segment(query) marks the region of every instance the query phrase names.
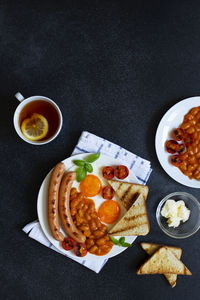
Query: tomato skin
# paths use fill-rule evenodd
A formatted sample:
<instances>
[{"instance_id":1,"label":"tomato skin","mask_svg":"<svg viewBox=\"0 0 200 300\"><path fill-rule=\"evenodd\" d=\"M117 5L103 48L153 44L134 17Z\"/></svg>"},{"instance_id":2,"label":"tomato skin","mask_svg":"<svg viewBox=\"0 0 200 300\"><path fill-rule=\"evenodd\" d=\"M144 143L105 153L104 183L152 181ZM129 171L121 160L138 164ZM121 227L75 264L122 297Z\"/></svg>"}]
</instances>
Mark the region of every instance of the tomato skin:
<instances>
[{"instance_id":1,"label":"tomato skin","mask_svg":"<svg viewBox=\"0 0 200 300\"><path fill-rule=\"evenodd\" d=\"M179 150L178 151L179 155L183 155L187 153L188 151L188 150L185 144L179 144Z\"/></svg>"},{"instance_id":2,"label":"tomato skin","mask_svg":"<svg viewBox=\"0 0 200 300\"><path fill-rule=\"evenodd\" d=\"M183 160L181 156L179 155L174 155L171 157L171 161L172 165L176 166L174 167L179 167L183 162Z\"/></svg>"},{"instance_id":3,"label":"tomato skin","mask_svg":"<svg viewBox=\"0 0 200 300\"><path fill-rule=\"evenodd\" d=\"M104 187L102 191L102 196L104 199L111 200L114 196L115 192L113 188L109 185L105 187Z\"/></svg>"},{"instance_id":4,"label":"tomato skin","mask_svg":"<svg viewBox=\"0 0 200 300\"><path fill-rule=\"evenodd\" d=\"M85 243L79 243L81 244L76 243L78 244L74 247L74 254L79 257L84 257L87 253L87 248Z\"/></svg>"},{"instance_id":5,"label":"tomato skin","mask_svg":"<svg viewBox=\"0 0 200 300\"><path fill-rule=\"evenodd\" d=\"M174 140L169 140L167 141L166 142L166 149L168 153L173 154L177 153L179 149L179 144Z\"/></svg>"},{"instance_id":6,"label":"tomato skin","mask_svg":"<svg viewBox=\"0 0 200 300\"><path fill-rule=\"evenodd\" d=\"M102 171L103 177L108 180L109 180L113 179L114 175L114 168L110 166L105 166Z\"/></svg>"},{"instance_id":7,"label":"tomato skin","mask_svg":"<svg viewBox=\"0 0 200 300\"><path fill-rule=\"evenodd\" d=\"M129 174L129 171L127 167L123 165L118 165L120 166L117 166L114 172L115 177L119 178L117 179L122 179L126 178Z\"/></svg>"},{"instance_id":8,"label":"tomato skin","mask_svg":"<svg viewBox=\"0 0 200 300\"><path fill-rule=\"evenodd\" d=\"M75 246L77 243L73 238L69 237L66 238L65 237L62 243L63 250L64 249L67 251L72 250Z\"/></svg>"},{"instance_id":9,"label":"tomato skin","mask_svg":"<svg viewBox=\"0 0 200 300\"><path fill-rule=\"evenodd\" d=\"M177 141L182 141L184 138L184 133L183 129L179 128L177 128L173 130L172 133L172 138Z\"/></svg>"}]
</instances>

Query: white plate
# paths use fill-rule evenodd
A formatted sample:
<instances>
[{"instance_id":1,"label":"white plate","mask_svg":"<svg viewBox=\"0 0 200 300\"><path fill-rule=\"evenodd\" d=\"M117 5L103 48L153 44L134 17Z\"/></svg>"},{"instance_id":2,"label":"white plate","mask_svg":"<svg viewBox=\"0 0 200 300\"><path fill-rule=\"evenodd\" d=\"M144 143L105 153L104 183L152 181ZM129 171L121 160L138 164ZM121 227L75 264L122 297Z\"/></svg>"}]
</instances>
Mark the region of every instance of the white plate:
<instances>
[{"instance_id":1,"label":"white plate","mask_svg":"<svg viewBox=\"0 0 200 300\"><path fill-rule=\"evenodd\" d=\"M83 260L83 258L78 258L72 251L65 251L62 247L60 242L54 239L51 233L48 222L47 206L48 204L48 187L50 178L51 170L46 177L43 182L40 188L37 201L37 209L39 221L42 229L44 233L50 242L60 251L66 255L70 257L74 257L77 259ZM98 160L92 164L94 170L92 174L96 175L100 178L102 182L102 186L107 185L107 180L104 179L101 171L102 167L109 165L114 166L122 164L125 165L125 163L117 159L112 158L101 154ZM86 260L93 260L109 258L119 254L128 248L121 247L114 245L110 252L106 255L102 256L98 256L88 253L84 258ZM89 153L83 154L73 156L63 160L67 171L74 171L77 167L73 163L73 159L83 159L89 155ZM128 177L124 181L135 183L139 183L136 177L131 170ZM97 210L99 206L104 200L103 198L98 196L93 197L95 204ZM135 236L126 237L126 242L131 243L137 238ZM125 209L121 206L121 216L125 214ZM75 180L73 186L78 188L78 184ZM114 200L119 200L116 195ZM108 228L114 225L112 223ZM64 232L61 226L61 230L64 234Z\"/></svg>"},{"instance_id":2,"label":"white plate","mask_svg":"<svg viewBox=\"0 0 200 300\"><path fill-rule=\"evenodd\" d=\"M158 159L161 165L168 175L178 182L186 186L196 188L200 188L200 182L194 179L191 180L185 175L177 168L172 165L169 161L169 155L165 149L165 144L166 140L171 139L170 132L174 129L180 126L183 121L184 115L189 112L190 109L197 106L200 106L200 96L188 98L179 102L170 108L165 114L161 120L158 126L156 134L155 142L155 146Z\"/></svg>"}]
</instances>

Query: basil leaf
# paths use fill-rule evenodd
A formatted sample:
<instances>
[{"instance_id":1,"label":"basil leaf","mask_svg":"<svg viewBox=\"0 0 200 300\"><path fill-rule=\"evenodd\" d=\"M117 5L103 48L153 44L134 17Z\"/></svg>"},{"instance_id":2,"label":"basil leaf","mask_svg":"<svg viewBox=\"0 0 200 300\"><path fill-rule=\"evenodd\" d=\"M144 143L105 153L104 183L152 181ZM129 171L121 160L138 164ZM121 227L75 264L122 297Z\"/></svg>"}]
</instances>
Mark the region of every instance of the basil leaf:
<instances>
[{"instance_id":1,"label":"basil leaf","mask_svg":"<svg viewBox=\"0 0 200 300\"><path fill-rule=\"evenodd\" d=\"M122 242L121 245L123 247L131 247L131 244L126 242Z\"/></svg>"},{"instance_id":2,"label":"basil leaf","mask_svg":"<svg viewBox=\"0 0 200 300\"><path fill-rule=\"evenodd\" d=\"M91 164L89 163L85 163L85 167L86 171L90 173L93 172L93 168Z\"/></svg>"},{"instance_id":3,"label":"basil leaf","mask_svg":"<svg viewBox=\"0 0 200 300\"><path fill-rule=\"evenodd\" d=\"M88 163L92 163L98 159L100 155L100 151L99 153L91 154L89 157L88 155L88 159L87 157L86 160Z\"/></svg>"},{"instance_id":4,"label":"basil leaf","mask_svg":"<svg viewBox=\"0 0 200 300\"><path fill-rule=\"evenodd\" d=\"M112 242L116 245L119 245L119 241L113 237L111 237Z\"/></svg>"},{"instance_id":5,"label":"basil leaf","mask_svg":"<svg viewBox=\"0 0 200 300\"><path fill-rule=\"evenodd\" d=\"M129 247L132 245L126 242L125 241L125 237L122 237L118 240L113 237L111 237L112 242L116 245L124 247Z\"/></svg>"},{"instance_id":6,"label":"basil leaf","mask_svg":"<svg viewBox=\"0 0 200 300\"><path fill-rule=\"evenodd\" d=\"M121 244L125 242L125 237L121 237L119 240L120 245Z\"/></svg>"},{"instance_id":7,"label":"basil leaf","mask_svg":"<svg viewBox=\"0 0 200 300\"><path fill-rule=\"evenodd\" d=\"M87 172L84 167L81 167L77 169L76 172L76 179L79 183L80 182L86 177Z\"/></svg>"},{"instance_id":8,"label":"basil leaf","mask_svg":"<svg viewBox=\"0 0 200 300\"><path fill-rule=\"evenodd\" d=\"M82 160L74 160L73 163L78 166L80 166L80 167L85 165L85 162Z\"/></svg>"}]
</instances>

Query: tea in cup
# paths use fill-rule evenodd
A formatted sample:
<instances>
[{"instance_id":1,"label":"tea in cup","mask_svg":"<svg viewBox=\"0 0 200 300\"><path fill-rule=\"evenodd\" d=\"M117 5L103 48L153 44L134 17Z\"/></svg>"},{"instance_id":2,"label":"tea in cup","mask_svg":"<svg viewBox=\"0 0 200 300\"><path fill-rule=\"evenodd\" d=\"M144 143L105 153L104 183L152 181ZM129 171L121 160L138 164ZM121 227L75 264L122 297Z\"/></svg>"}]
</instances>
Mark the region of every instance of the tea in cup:
<instances>
[{"instance_id":1,"label":"tea in cup","mask_svg":"<svg viewBox=\"0 0 200 300\"><path fill-rule=\"evenodd\" d=\"M33 96L26 99L19 93L14 96L21 102L18 106L14 114L14 126L16 131L21 138L25 141L31 144L37 145L41 145L46 144L55 139L59 133L62 127L63 121L62 114L57 104L52 100L46 97L42 96Z\"/></svg>"}]
</instances>

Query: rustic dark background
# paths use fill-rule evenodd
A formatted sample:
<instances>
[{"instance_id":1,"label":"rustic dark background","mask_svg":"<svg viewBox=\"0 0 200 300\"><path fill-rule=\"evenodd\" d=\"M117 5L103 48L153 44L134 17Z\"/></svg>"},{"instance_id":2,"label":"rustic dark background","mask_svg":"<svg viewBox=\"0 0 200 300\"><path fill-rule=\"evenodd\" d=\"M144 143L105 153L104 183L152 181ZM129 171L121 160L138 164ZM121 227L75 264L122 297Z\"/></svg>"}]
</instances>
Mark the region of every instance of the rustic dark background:
<instances>
[{"instance_id":1,"label":"rustic dark background","mask_svg":"<svg viewBox=\"0 0 200 300\"><path fill-rule=\"evenodd\" d=\"M1 110L0 125L1 189L0 212L1 243L0 260L1 264L0 291L0 299L176 299L199 299L200 283L199 276L200 262L199 258L200 232L184 240L176 240L163 235L156 222L155 210L158 203L166 194L176 191L185 191L199 197L199 190L182 186L171 179L163 170L157 160L154 147L155 132L162 115L173 105L182 99L200 94L200 1L150 1L146 0L128 1L124 0L62 1L8 1L0 0L0 92ZM132 247L110 260L99 274L95 273L30 239L21 230L24 225L37 218L36 204L38 191L44 177L53 166L70 155L80 135L84 129L118 144L152 162L153 172L148 182L150 191L147 203L151 227L150 235L138 238ZM45 146L33 146L20 139L15 132L12 122L13 114L19 102L13 96L18 90L26 97L39 94L52 98L61 108L64 119L62 131L55 141ZM190 277L178 276L177 286L173 290L163 276L136 276L136 269L147 257L139 245L142 240L180 246L183 250L183 261L194 274Z\"/></svg>"}]
</instances>

